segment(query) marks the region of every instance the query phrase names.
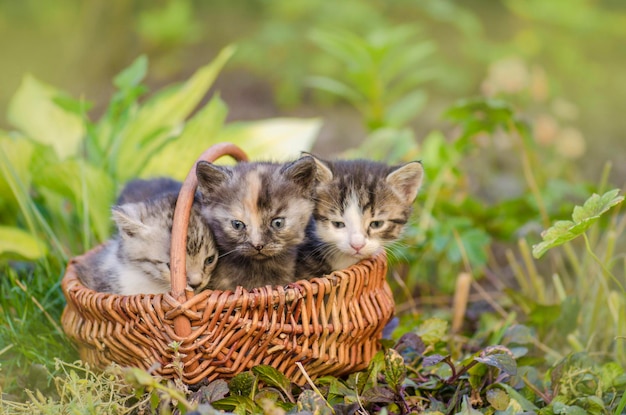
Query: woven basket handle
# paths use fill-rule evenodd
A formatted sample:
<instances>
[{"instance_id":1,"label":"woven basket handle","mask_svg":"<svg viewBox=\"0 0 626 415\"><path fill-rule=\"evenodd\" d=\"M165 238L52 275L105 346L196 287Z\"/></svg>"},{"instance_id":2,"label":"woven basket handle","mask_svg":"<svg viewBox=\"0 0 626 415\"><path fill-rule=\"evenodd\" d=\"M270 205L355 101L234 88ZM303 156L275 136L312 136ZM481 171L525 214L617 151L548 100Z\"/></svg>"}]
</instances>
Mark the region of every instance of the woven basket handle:
<instances>
[{"instance_id":1,"label":"woven basket handle","mask_svg":"<svg viewBox=\"0 0 626 415\"><path fill-rule=\"evenodd\" d=\"M197 185L196 166L197 162L202 160L212 162L223 156L229 156L238 161L247 161L248 157L240 148L231 143L220 143L210 147L202 153L192 167L184 181L178 197L174 213L171 240L170 265L171 273L171 294L177 301L182 302L186 300L185 289L187 285L186 268L186 257L187 231L191 209ZM182 315L175 323L175 330L178 335L185 336L190 333L190 322Z\"/></svg>"}]
</instances>

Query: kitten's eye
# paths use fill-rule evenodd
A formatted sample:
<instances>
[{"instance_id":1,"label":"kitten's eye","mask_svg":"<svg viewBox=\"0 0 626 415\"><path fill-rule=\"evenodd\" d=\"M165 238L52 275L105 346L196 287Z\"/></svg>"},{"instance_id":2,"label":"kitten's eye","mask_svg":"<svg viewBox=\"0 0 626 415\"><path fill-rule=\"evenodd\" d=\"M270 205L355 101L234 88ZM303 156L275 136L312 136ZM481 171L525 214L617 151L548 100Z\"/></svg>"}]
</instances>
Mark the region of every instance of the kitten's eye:
<instances>
[{"instance_id":1,"label":"kitten's eye","mask_svg":"<svg viewBox=\"0 0 626 415\"><path fill-rule=\"evenodd\" d=\"M336 221L331 221L331 224L336 228L343 228L345 227L345 223L344 222Z\"/></svg>"},{"instance_id":2,"label":"kitten's eye","mask_svg":"<svg viewBox=\"0 0 626 415\"><path fill-rule=\"evenodd\" d=\"M378 221L372 221L370 224L370 228L374 229L378 229L382 227L384 223L384 221L380 220L376 220Z\"/></svg>"},{"instance_id":3,"label":"kitten's eye","mask_svg":"<svg viewBox=\"0 0 626 415\"><path fill-rule=\"evenodd\" d=\"M168 262L167 261L166 265L169 270L170 268L170 263Z\"/></svg>"},{"instance_id":4,"label":"kitten's eye","mask_svg":"<svg viewBox=\"0 0 626 415\"><path fill-rule=\"evenodd\" d=\"M271 226L276 229L280 229L284 227L285 225L285 218L276 218L271 221Z\"/></svg>"},{"instance_id":5,"label":"kitten's eye","mask_svg":"<svg viewBox=\"0 0 626 415\"><path fill-rule=\"evenodd\" d=\"M207 266L211 264L215 261L216 255L214 254L205 259L205 266Z\"/></svg>"},{"instance_id":6,"label":"kitten's eye","mask_svg":"<svg viewBox=\"0 0 626 415\"><path fill-rule=\"evenodd\" d=\"M231 223L232 227L236 230L241 230L245 229L246 225L241 221L237 220L232 220Z\"/></svg>"}]
</instances>

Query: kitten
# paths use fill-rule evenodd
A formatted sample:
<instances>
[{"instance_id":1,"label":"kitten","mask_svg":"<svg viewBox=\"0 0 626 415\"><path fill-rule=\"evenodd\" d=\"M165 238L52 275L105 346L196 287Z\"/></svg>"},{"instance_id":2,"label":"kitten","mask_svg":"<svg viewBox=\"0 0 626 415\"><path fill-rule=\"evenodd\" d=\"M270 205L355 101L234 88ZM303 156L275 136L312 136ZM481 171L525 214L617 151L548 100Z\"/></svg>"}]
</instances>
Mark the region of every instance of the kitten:
<instances>
[{"instance_id":1,"label":"kitten","mask_svg":"<svg viewBox=\"0 0 626 415\"><path fill-rule=\"evenodd\" d=\"M78 275L86 286L97 291L126 295L164 293L171 290L171 283L169 266L171 230L177 195L170 193L141 202L124 204L113 207L112 214L119 231L118 235L111 239L96 253L77 265ZM186 270L189 287L198 292L206 287L217 262L217 252L211 230L199 211L199 204L197 200L193 203L190 217L187 240Z\"/></svg>"},{"instance_id":2,"label":"kitten","mask_svg":"<svg viewBox=\"0 0 626 415\"><path fill-rule=\"evenodd\" d=\"M239 285L247 289L267 285L284 285L295 281L295 266L298 246L304 239L306 226L313 210L313 190L315 182L316 164L312 157L306 156L285 165L267 162L239 163L232 167L217 166L200 160L197 165L198 189L203 199L203 212L215 234L220 258L209 285L210 289L233 290Z\"/></svg>"},{"instance_id":3,"label":"kitten","mask_svg":"<svg viewBox=\"0 0 626 415\"><path fill-rule=\"evenodd\" d=\"M421 186L423 175L423 168L420 162L412 162L397 166L389 166L383 163L363 160L323 161L316 158L317 168L316 204L312 219L307 227L307 240L299 249L297 273L302 278L318 277L355 264L361 260L372 256L399 239L401 233L410 215L413 203Z\"/></svg>"},{"instance_id":4,"label":"kitten","mask_svg":"<svg viewBox=\"0 0 626 415\"><path fill-rule=\"evenodd\" d=\"M173 179L165 177L160 178L144 179L135 179L128 182L124 187L118 197L116 204L119 205L127 203L141 202L169 193L173 193L178 194L182 186L182 183Z\"/></svg>"}]
</instances>

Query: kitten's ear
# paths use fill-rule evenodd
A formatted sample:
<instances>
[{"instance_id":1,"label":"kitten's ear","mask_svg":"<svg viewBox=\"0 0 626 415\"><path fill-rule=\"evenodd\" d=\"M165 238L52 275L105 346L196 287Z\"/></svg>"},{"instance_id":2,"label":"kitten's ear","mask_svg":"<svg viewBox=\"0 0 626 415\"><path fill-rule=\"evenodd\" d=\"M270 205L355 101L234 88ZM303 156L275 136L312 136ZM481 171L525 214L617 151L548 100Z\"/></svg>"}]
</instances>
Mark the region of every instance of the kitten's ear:
<instances>
[{"instance_id":1,"label":"kitten's ear","mask_svg":"<svg viewBox=\"0 0 626 415\"><path fill-rule=\"evenodd\" d=\"M409 204L413 203L422 184L424 173L423 167L421 163L416 161L417 162L411 162L400 166L387 175L386 181L397 195L405 202Z\"/></svg>"},{"instance_id":2,"label":"kitten's ear","mask_svg":"<svg viewBox=\"0 0 626 415\"><path fill-rule=\"evenodd\" d=\"M202 160L196 164L196 174L198 181L198 187L201 192L206 192L211 193L225 181L230 177L230 172L224 168Z\"/></svg>"},{"instance_id":3,"label":"kitten's ear","mask_svg":"<svg viewBox=\"0 0 626 415\"><path fill-rule=\"evenodd\" d=\"M122 205L114 206L112 209L112 216L117 225L120 235L125 238L133 237L146 231L147 229L146 225L141 222L141 213L136 203L128 203Z\"/></svg>"},{"instance_id":4,"label":"kitten's ear","mask_svg":"<svg viewBox=\"0 0 626 415\"><path fill-rule=\"evenodd\" d=\"M308 156L312 157L316 164L316 171L315 178L318 183L329 183L333 178L333 174L327 163L311 155ZM307 152L303 154L308 154Z\"/></svg>"},{"instance_id":5,"label":"kitten's ear","mask_svg":"<svg viewBox=\"0 0 626 415\"><path fill-rule=\"evenodd\" d=\"M288 179L296 183L303 189L311 189L314 184L316 172L316 164L313 157L306 155L294 161L286 164L280 169L280 173L284 175Z\"/></svg>"}]
</instances>

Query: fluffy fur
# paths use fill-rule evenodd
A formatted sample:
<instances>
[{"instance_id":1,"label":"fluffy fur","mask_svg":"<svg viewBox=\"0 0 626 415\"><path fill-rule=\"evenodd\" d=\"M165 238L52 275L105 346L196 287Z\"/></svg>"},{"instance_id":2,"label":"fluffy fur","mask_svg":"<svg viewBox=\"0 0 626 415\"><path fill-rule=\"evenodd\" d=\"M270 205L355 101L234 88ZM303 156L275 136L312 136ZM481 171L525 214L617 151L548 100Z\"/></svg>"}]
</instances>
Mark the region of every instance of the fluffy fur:
<instances>
[{"instance_id":1,"label":"fluffy fur","mask_svg":"<svg viewBox=\"0 0 626 415\"><path fill-rule=\"evenodd\" d=\"M166 194L142 202L122 204L111 209L119 233L94 255L90 255L87 261L78 264L78 274L85 285L97 291L126 295L166 293L171 289L169 264L171 231L177 194ZM187 241L186 269L189 287L198 292L207 286L218 260L217 250L211 230L199 211L199 205L196 200L192 206Z\"/></svg>"},{"instance_id":2,"label":"fluffy fur","mask_svg":"<svg viewBox=\"0 0 626 415\"><path fill-rule=\"evenodd\" d=\"M239 285L247 289L267 285L284 285L294 281L297 247L304 239L306 225L313 210L313 190L315 182L316 162L308 156L284 165L269 162L239 163L232 167L218 166L202 161L197 164L198 189L203 199L203 212L215 234L220 258L208 288L233 291Z\"/></svg>"},{"instance_id":3,"label":"fluffy fur","mask_svg":"<svg viewBox=\"0 0 626 415\"><path fill-rule=\"evenodd\" d=\"M421 186L423 175L423 166L417 161L398 166L392 166L372 161L358 160L323 161L315 158L317 164L315 208L312 219L307 228L307 240L299 249L297 274L307 278L317 277L352 265L377 253L398 239L410 215L413 203Z\"/></svg>"},{"instance_id":4,"label":"fluffy fur","mask_svg":"<svg viewBox=\"0 0 626 415\"><path fill-rule=\"evenodd\" d=\"M132 203L141 202L170 193L178 194L182 186L182 183L173 179L165 177L160 178L144 179L135 179L128 182L122 190L115 204L120 205L128 203Z\"/></svg>"}]
</instances>

